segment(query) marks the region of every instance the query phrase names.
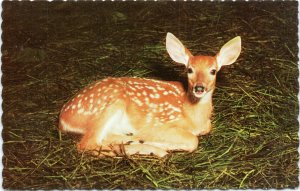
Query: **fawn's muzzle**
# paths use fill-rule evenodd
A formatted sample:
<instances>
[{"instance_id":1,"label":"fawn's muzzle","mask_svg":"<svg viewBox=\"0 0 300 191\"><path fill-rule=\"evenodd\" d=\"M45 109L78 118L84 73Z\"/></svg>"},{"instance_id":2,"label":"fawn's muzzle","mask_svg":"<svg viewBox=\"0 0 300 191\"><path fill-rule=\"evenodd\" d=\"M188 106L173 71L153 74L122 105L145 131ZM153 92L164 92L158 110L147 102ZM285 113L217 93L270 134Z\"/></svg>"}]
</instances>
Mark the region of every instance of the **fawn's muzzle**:
<instances>
[{"instance_id":1,"label":"fawn's muzzle","mask_svg":"<svg viewBox=\"0 0 300 191\"><path fill-rule=\"evenodd\" d=\"M194 88L195 93L200 94L202 94L205 90L204 86L200 85L196 85Z\"/></svg>"},{"instance_id":2,"label":"fawn's muzzle","mask_svg":"<svg viewBox=\"0 0 300 191\"><path fill-rule=\"evenodd\" d=\"M204 96L206 92L206 90L204 86L202 85L196 85L193 90L193 92L194 96L200 98Z\"/></svg>"}]
</instances>

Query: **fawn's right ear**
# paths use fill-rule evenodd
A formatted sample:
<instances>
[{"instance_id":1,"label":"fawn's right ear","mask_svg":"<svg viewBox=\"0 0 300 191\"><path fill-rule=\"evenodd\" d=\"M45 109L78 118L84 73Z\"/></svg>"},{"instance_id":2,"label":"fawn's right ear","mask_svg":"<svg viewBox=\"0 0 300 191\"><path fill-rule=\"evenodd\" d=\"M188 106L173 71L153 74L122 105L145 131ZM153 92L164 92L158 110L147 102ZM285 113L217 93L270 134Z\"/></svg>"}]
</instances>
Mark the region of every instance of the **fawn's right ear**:
<instances>
[{"instance_id":1,"label":"fawn's right ear","mask_svg":"<svg viewBox=\"0 0 300 191\"><path fill-rule=\"evenodd\" d=\"M241 38L239 35L228 42L224 45L223 46L217 56L218 70L223 66L225 65L229 65L236 61L239 55L240 55L241 49Z\"/></svg>"},{"instance_id":2,"label":"fawn's right ear","mask_svg":"<svg viewBox=\"0 0 300 191\"><path fill-rule=\"evenodd\" d=\"M186 49L182 43L181 43L179 39L178 39L171 33L167 33L166 40L166 47L167 51L172 59L176 62L179 63L183 64L187 67L189 59L192 56L188 49Z\"/></svg>"}]
</instances>

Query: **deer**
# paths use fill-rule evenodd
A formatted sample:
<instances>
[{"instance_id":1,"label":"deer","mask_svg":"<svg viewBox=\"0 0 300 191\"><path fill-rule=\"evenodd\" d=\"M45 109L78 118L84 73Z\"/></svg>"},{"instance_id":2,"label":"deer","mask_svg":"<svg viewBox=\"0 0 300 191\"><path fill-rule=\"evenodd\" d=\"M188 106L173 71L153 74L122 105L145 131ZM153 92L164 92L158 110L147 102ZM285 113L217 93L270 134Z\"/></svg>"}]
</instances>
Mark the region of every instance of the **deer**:
<instances>
[{"instance_id":1,"label":"deer","mask_svg":"<svg viewBox=\"0 0 300 191\"><path fill-rule=\"evenodd\" d=\"M181 82L173 81L166 81L135 77L110 77L94 82L80 91L62 107L59 117L59 128L60 132L67 132L79 134L83 136L77 145L78 152L89 152L93 155L101 157L109 156L154 155L157 157L163 157L174 151L193 152L198 148L199 136L208 134L212 129L211 119L213 110L212 96L216 86L216 73L224 66L229 65L235 62L239 56L241 51L241 37L238 36L227 42L215 56L207 56L201 55L193 56L189 50L183 45L181 41L172 34L168 32L166 36L166 48L171 59L177 63L184 65L186 69L188 86L186 89Z\"/></svg>"}]
</instances>

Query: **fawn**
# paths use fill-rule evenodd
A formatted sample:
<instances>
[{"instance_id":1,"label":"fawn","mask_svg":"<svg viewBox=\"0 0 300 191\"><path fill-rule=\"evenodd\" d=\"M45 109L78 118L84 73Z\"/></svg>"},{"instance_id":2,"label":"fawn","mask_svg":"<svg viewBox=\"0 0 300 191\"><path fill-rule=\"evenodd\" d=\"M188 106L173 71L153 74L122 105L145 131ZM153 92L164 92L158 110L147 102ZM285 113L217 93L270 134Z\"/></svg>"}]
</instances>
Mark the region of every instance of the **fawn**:
<instances>
[{"instance_id":1,"label":"fawn","mask_svg":"<svg viewBox=\"0 0 300 191\"><path fill-rule=\"evenodd\" d=\"M166 49L172 59L177 63L184 64L187 69L188 89L186 92L181 83L170 81L163 81L132 77L108 78L95 82L81 91L71 100L64 105L60 113L59 126L60 130L82 134L83 136L76 148L80 151L89 151L98 156L115 156L123 154L132 155L136 154L147 155L154 155L161 157L167 155L169 151L175 150L193 152L198 146L198 135L205 135L211 131L212 95L215 88L216 78L216 74L222 66L231 64L236 61L241 51L241 38L238 36L226 43L215 57L207 56L193 56L187 48L171 33L167 33L166 40Z\"/></svg>"}]
</instances>

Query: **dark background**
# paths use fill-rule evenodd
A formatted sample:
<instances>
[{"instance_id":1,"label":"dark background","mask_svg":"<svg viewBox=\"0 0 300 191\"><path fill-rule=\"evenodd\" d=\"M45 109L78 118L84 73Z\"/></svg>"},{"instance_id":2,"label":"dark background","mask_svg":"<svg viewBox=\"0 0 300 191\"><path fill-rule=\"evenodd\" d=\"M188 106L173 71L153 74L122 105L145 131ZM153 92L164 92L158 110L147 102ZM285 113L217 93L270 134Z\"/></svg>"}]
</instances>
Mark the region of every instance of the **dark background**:
<instances>
[{"instance_id":1,"label":"dark background","mask_svg":"<svg viewBox=\"0 0 300 191\"><path fill-rule=\"evenodd\" d=\"M217 188L221 189L238 188L294 188L298 186L298 124L297 117L299 112L297 95L299 87L297 80L298 72L297 2L129 2L12 2L4 1L2 16L2 64L3 132L3 187L7 189L135 189L205 189ZM58 117L62 105L79 90L94 81L110 76L135 76L153 78L164 80L182 80L185 75L182 67L174 64L168 56L165 49L165 37L167 32L171 32L176 36L195 54L215 55L224 43L237 36L242 36L242 52L237 62L230 66L223 68L218 77L217 86L214 96L214 130L210 135L201 137L198 150L192 153L174 153L162 159L138 156L100 159L86 155L79 154L76 150L77 137L65 135L60 140L57 129Z\"/></svg>"}]
</instances>

